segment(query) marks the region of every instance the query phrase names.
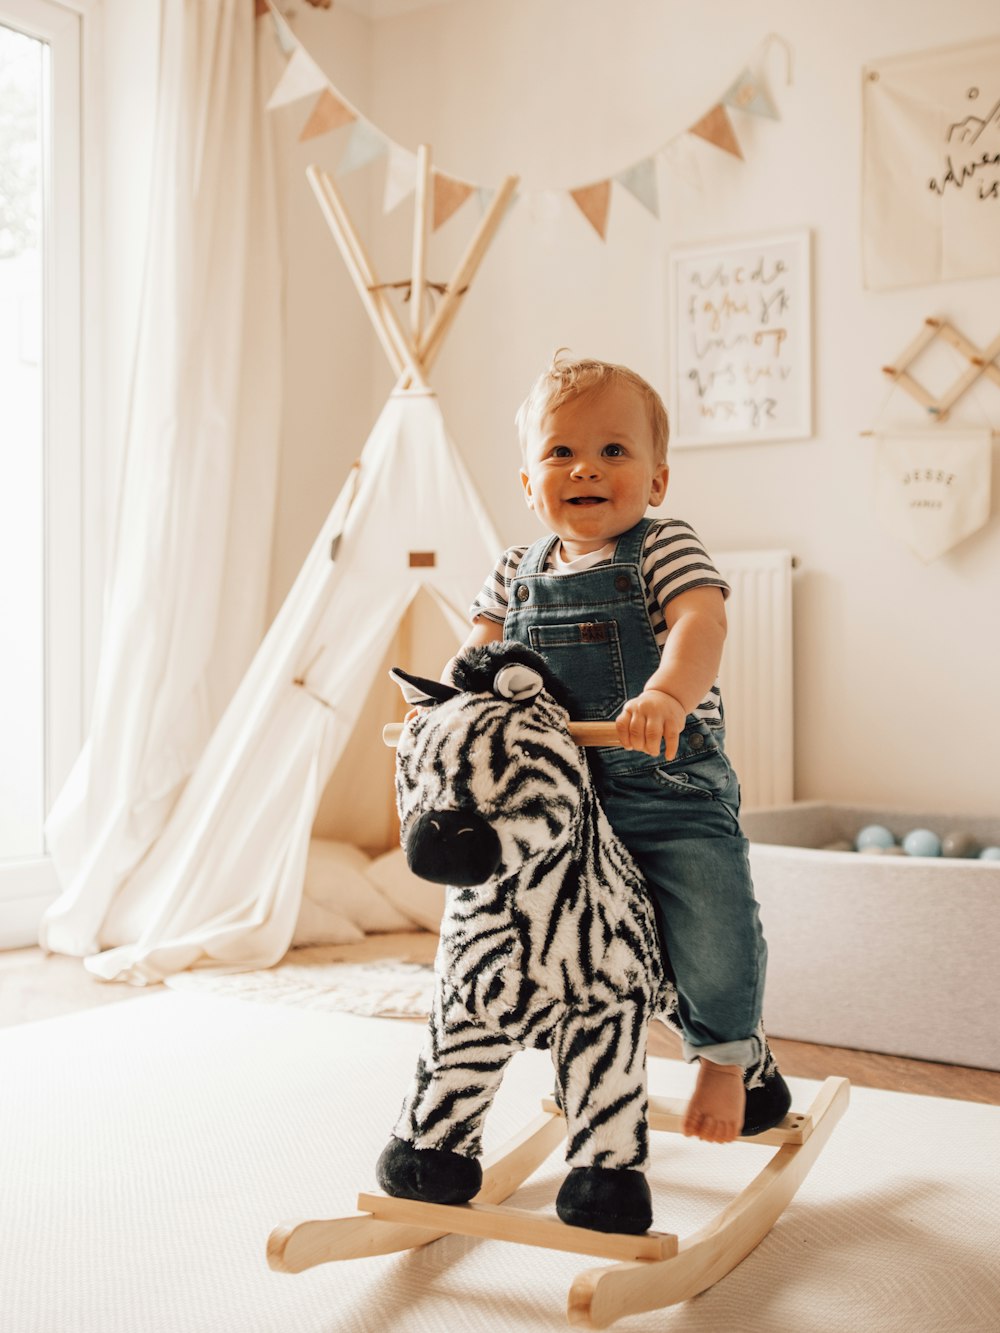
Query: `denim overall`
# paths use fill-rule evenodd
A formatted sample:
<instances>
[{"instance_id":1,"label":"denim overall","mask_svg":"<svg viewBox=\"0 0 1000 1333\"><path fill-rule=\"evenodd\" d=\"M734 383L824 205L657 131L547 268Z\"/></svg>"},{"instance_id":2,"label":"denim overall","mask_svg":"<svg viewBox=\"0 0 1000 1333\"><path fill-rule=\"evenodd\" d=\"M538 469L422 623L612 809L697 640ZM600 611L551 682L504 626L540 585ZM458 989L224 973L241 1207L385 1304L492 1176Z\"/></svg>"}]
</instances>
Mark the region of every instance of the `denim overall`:
<instances>
[{"instance_id":1,"label":"denim overall","mask_svg":"<svg viewBox=\"0 0 1000 1333\"><path fill-rule=\"evenodd\" d=\"M616 747L588 749L588 758L602 804L617 835L624 842L651 886L667 971L676 983L686 1059L692 1060L703 1054L717 1063L748 1066L761 1051L755 1032L760 1016L767 954L750 875L746 841L738 824L739 786L723 747L724 729L689 715L674 759ZM659 665L660 654L648 615L640 555L650 519L644 519L619 537L612 561L584 571L564 574L542 573L557 536L544 537L527 549L511 586L503 636L536 649L574 694L574 720L614 720L627 699L637 696Z\"/></svg>"}]
</instances>

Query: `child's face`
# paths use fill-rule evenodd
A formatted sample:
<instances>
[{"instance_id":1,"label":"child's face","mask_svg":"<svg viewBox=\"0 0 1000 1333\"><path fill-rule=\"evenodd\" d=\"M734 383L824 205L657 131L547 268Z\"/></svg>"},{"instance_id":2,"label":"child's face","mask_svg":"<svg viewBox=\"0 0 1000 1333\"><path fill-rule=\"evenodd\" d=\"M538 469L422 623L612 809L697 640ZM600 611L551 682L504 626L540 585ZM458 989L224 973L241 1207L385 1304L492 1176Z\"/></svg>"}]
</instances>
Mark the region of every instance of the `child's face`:
<instances>
[{"instance_id":1,"label":"child's face","mask_svg":"<svg viewBox=\"0 0 1000 1333\"><path fill-rule=\"evenodd\" d=\"M668 467L655 461L653 439L647 408L638 392L630 386L612 386L567 401L545 415L527 443L526 469L520 473L528 506L535 511L544 525L562 539L563 552L567 559L592 552L635 525L650 505L659 505L667 491Z\"/></svg>"}]
</instances>

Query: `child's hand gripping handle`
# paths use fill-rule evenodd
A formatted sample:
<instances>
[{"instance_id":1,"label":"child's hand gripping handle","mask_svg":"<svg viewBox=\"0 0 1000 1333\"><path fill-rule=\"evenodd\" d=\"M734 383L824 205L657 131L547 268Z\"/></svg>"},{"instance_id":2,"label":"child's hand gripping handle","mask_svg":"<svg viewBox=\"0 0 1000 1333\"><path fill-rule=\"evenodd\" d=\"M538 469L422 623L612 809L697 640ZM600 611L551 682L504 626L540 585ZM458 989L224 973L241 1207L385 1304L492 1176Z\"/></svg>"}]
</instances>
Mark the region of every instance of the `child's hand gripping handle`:
<instances>
[{"instance_id":1,"label":"child's hand gripping handle","mask_svg":"<svg viewBox=\"0 0 1000 1333\"><path fill-rule=\"evenodd\" d=\"M570 735L577 745L587 747L605 747L618 746L619 742L615 722L593 722L583 721L569 723ZM397 745L404 723L392 723L384 726L382 734L384 743L392 748Z\"/></svg>"}]
</instances>

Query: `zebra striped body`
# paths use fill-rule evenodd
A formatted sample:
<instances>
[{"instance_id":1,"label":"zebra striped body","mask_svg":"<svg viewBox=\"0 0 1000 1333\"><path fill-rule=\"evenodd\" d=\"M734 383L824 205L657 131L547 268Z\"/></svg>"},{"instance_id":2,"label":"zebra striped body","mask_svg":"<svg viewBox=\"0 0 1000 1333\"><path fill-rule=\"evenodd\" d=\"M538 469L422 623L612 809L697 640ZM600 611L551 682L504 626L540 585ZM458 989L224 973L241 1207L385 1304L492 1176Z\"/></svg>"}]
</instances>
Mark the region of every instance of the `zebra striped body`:
<instances>
[{"instance_id":1,"label":"zebra striped body","mask_svg":"<svg viewBox=\"0 0 1000 1333\"><path fill-rule=\"evenodd\" d=\"M397 753L397 796L403 842L410 852L415 826L444 812L473 813L496 833L500 858L486 881L448 888L436 966L436 994L426 1045L393 1135L415 1146L478 1155L482 1123L512 1053L524 1047L551 1048L569 1133L567 1160L570 1165L642 1169L647 1159L645 1064L647 1020L654 1014L669 1014L676 1000L663 975L652 903L637 867L615 835L594 793L586 758L569 737L567 712L549 690L555 688L539 658L522 647L498 644L494 651L472 650L461 669L462 692L417 715L404 730ZM513 661L516 669L531 661L548 687L515 701L493 691L498 668Z\"/></svg>"}]
</instances>

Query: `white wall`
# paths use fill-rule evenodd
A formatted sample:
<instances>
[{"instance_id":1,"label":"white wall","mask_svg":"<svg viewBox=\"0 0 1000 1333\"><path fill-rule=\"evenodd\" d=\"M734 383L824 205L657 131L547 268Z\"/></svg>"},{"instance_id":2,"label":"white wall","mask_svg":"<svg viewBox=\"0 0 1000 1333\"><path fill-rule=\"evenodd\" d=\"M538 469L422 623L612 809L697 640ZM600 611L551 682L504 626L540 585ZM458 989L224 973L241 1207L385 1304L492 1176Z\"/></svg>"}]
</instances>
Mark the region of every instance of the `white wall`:
<instances>
[{"instance_id":1,"label":"white wall","mask_svg":"<svg viewBox=\"0 0 1000 1333\"><path fill-rule=\"evenodd\" d=\"M370 82L358 77L359 17L335 9L310 21L310 43L330 76L391 138L412 149L426 140L443 169L477 182L498 182L509 170L521 173L524 197L507 221L450 336L434 377L448 422L505 541L529 540L537 531L521 500L511 416L531 380L557 345L631 364L667 395L666 261L670 246L802 226L813 229L815 438L807 442L676 451L667 509L691 519L711 549L788 546L800 560L796 598L796 795L975 813L996 811L1000 727L994 684L1000 652L1000 525L997 521L927 568L879 529L872 514L872 444L858 435L875 421L914 420L918 410L898 391L890 399L879 368L905 347L928 314L946 315L981 346L998 332L1000 277L879 293L862 290L860 259L861 64L869 60L996 34L993 0L955 0L947 6L903 0L843 0L837 8L779 0L722 0L705 7L664 0L467 0L385 18L369 27ZM294 526L304 548L347 469L391 380L351 292L340 300L330 243L313 220L298 220L320 250L290 249L304 288L290 314L300 351L349 328L359 377L345 394L316 372L317 353L302 372L285 472L299 481L282 496L284 583ZM780 123L736 114L746 164L700 144L701 192L662 169L660 223L616 187L607 244L602 245L568 199L551 206L539 192L605 177L654 150L703 113L772 30L794 51L794 83L784 86L784 56L774 47L767 65ZM368 168L371 246L384 279L405 276L409 263L408 209L380 219L382 171ZM476 218L472 201L433 238L431 277L446 277ZM980 425L986 411L1000 425L1000 389L985 383L952 418ZM361 344L372 353L365 381Z\"/></svg>"}]
</instances>

